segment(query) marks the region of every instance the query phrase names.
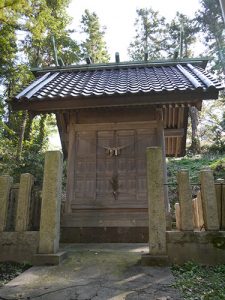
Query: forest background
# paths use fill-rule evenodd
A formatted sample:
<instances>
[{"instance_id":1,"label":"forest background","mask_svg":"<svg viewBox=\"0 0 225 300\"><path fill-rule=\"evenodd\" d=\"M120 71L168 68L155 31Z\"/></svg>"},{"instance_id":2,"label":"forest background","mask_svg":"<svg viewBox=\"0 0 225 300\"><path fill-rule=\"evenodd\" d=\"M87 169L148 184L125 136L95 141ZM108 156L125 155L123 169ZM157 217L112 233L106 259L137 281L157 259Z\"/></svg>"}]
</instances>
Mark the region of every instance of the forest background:
<instances>
[{"instance_id":1,"label":"forest background","mask_svg":"<svg viewBox=\"0 0 225 300\"><path fill-rule=\"evenodd\" d=\"M91 57L93 63L106 63L110 61L110 56L105 40L105 33L106 29L100 21L96 13L86 9L82 16L79 28L75 33L83 37L75 41L74 34L75 30L71 29L72 20L68 13L69 0L0 0L0 139L0 174L11 174L17 181L21 173L28 172L34 174L36 178L36 183L41 185L42 180L44 153L49 147L49 138L56 129L55 115L32 115L27 112L16 112L11 109L10 99L25 86L34 79L31 69L35 67L55 66L53 44L55 40L59 63L67 65L84 63L87 56ZM208 68L220 81L224 82L225 72L225 26L223 22L219 0L200 0L200 8L191 18L179 12L174 12L174 18L169 21L157 11L150 7L137 9L133 29L134 35L127 50L130 60L143 60L146 50L148 54L149 60L175 58L173 57L188 58L194 57L194 47L199 38L205 46L201 55L210 57ZM187 153L192 160L198 155L197 159L206 155L214 156L210 161L215 169L224 170L225 166L225 160L222 156L225 151L225 98L222 92L218 101L205 101L201 113L194 108L189 109L190 123L188 134L188 144Z\"/></svg>"}]
</instances>

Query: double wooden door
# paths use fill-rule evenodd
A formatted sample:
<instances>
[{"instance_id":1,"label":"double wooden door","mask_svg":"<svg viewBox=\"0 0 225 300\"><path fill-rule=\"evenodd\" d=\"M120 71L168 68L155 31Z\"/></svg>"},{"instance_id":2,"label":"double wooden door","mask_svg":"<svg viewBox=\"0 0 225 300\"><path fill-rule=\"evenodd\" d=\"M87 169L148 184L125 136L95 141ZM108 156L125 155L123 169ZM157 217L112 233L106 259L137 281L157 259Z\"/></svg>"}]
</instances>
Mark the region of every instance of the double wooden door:
<instances>
[{"instance_id":1,"label":"double wooden door","mask_svg":"<svg viewBox=\"0 0 225 300\"><path fill-rule=\"evenodd\" d=\"M147 208L146 171L146 148L155 144L155 130L150 128L139 129L94 130L76 131L75 166L75 183L74 198L72 202L72 209L111 209L119 208L123 209L130 208Z\"/></svg>"}]
</instances>

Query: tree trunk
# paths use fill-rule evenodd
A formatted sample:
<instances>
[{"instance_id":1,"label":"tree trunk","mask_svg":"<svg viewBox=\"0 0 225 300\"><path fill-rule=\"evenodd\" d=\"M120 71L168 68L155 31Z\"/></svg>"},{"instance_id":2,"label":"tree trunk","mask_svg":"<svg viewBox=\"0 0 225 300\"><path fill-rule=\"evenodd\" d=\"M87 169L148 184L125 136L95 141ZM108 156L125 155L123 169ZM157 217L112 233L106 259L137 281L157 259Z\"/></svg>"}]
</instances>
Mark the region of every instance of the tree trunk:
<instances>
[{"instance_id":1,"label":"tree trunk","mask_svg":"<svg viewBox=\"0 0 225 300\"><path fill-rule=\"evenodd\" d=\"M190 149L193 154L199 154L201 150L200 149L200 142L198 130L199 119L199 115L198 111L196 107L190 107L189 109L189 113L191 120L192 135L191 136L191 144Z\"/></svg>"},{"instance_id":2,"label":"tree trunk","mask_svg":"<svg viewBox=\"0 0 225 300\"><path fill-rule=\"evenodd\" d=\"M29 113L27 119L25 131L24 136L24 140L30 141L32 128L33 121L34 117L33 115Z\"/></svg>"},{"instance_id":3,"label":"tree trunk","mask_svg":"<svg viewBox=\"0 0 225 300\"><path fill-rule=\"evenodd\" d=\"M45 128L45 126L47 115L45 114L46 115L42 115L40 119L39 126L39 133L38 138L39 144L41 147L42 149L46 135Z\"/></svg>"},{"instance_id":4,"label":"tree trunk","mask_svg":"<svg viewBox=\"0 0 225 300\"><path fill-rule=\"evenodd\" d=\"M216 34L215 40L216 38L217 50L217 55L222 67L223 74L225 75L225 59L223 54L222 47L220 41L220 40L217 36Z\"/></svg>"},{"instance_id":5,"label":"tree trunk","mask_svg":"<svg viewBox=\"0 0 225 300\"><path fill-rule=\"evenodd\" d=\"M23 144L24 136L26 125L28 115L27 111L24 111L22 117L20 132L20 134L18 144L17 152L16 156L17 160L21 161L21 156Z\"/></svg>"}]
</instances>

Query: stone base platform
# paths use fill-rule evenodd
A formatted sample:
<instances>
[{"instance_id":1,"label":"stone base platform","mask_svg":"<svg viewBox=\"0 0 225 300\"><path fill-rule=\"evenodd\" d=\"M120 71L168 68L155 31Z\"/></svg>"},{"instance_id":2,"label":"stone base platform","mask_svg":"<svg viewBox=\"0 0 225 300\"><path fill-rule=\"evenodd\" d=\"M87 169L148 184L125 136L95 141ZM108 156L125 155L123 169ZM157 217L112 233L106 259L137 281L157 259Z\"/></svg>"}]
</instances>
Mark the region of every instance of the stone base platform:
<instances>
[{"instance_id":1,"label":"stone base platform","mask_svg":"<svg viewBox=\"0 0 225 300\"><path fill-rule=\"evenodd\" d=\"M148 227L117 227L61 227L61 231L60 240L61 243L148 243Z\"/></svg>"},{"instance_id":2,"label":"stone base platform","mask_svg":"<svg viewBox=\"0 0 225 300\"><path fill-rule=\"evenodd\" d=\"M166 231L167 241L167 248L169 260L172 264L176 264L181 265L188 261L192 261L199 264L208 265L216 265L225 263L225 231L187 231Z\"/></svg>"},{"instance_id":3,"label":"stone base platform","mask_svg":"<svg viewBox=\"0 0 225 300\"><path fill-rule=\"evenodd\" d=\"M33 257L32 261L33 265L37 265L35 266L42 265L59 265L66 257L67 259L67 252L63 251L65 252L58 252L54 254L35 254Z\"/></svg>"},{"instance_id":4,"label":"stone base platform","mask_svg":"<svg viewBox=\"0 0 225 300\"><path fill-rule=\"evenodd\" d=\"M1 262L6 261L12 261L21 263L26 262L31 263L32 265L32 260L33 256L37 253L38 249L39 237L39 232L37 231L26 231L24 232L0 232L0 260Z\"/></svg>"},{"instance_id":5,"label":"stone base platform","mask_svg":"<svg viewBox=\"0 0 225 300\"><path fill-rule=\"evenodd\" d=\"M147 266L155 266L164 267L170 265L168 256L164 255L155 255L147 254L143 254L141 257L141 264Z\"/></svg>"}]
</instances>

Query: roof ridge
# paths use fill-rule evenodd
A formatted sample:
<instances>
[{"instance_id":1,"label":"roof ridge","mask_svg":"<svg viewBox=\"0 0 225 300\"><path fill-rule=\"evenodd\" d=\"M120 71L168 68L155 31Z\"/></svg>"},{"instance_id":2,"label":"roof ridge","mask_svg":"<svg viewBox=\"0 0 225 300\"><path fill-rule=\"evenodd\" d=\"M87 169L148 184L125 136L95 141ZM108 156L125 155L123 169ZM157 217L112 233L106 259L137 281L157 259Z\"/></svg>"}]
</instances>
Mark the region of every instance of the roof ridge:
<instances>
[{"instance_id":1,"label":"roof ridge","mask_svg":"<svg viewBox=\"0 0 225 300\"><path fill-rule=\"evenodd\" d=\"M171 66L179 64L189 64L187 63L195 64L199 65L205 68L209 59L208 57L204 58L194 58L172 59L161 60L147 61L133 61L116 63L98 64L84 64L78 65L62 66L58 66L39 68L33 68L30 70L34 73L44 73L49 72L54 73L52 72L81 71L93 70L112 69L133 68L138 67L169 66Z\"/></svg>"}]
</instances>

